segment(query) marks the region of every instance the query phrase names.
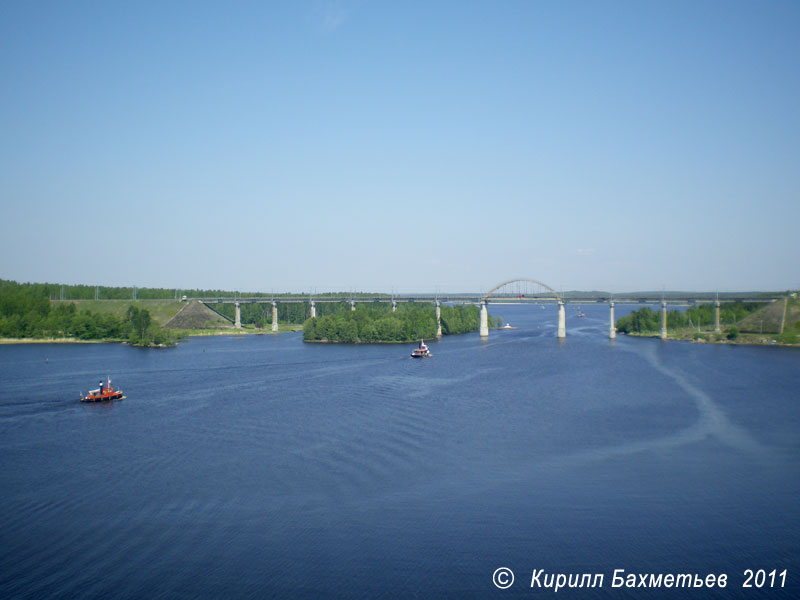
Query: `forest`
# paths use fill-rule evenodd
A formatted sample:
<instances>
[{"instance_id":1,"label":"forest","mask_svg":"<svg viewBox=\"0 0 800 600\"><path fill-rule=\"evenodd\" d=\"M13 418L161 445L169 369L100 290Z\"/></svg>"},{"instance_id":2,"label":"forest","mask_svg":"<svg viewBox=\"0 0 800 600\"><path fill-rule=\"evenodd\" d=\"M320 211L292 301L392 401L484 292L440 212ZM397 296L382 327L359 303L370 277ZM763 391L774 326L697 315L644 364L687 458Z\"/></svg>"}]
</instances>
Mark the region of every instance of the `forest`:
<instances>
[{"instance_id":1,"label":"forest","mask_svg":"<svg viewBox=\"0 0 800 600\"><path fill-rule=\"evenodd\" d=\"M47 284L20 284L12 281L0 280L0 337L44 339L71 338L82 340L108 340L125 341L138 346L169 345L174 343L170 333L160 327L152 318L148 310L130 306L123 318L110 314L93 313L87 310L78 311L74 303L64 302L54 307L50 301Z\"/></svg>"}]
</instances>

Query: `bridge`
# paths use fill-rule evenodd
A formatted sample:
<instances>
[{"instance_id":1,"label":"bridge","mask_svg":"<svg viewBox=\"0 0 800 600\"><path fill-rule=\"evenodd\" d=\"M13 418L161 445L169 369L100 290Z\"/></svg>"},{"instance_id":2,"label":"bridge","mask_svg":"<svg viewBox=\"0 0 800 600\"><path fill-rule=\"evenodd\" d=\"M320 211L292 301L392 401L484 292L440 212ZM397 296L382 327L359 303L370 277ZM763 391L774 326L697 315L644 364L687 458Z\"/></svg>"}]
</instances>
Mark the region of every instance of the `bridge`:
<instances>
[{"instance_id":1,"label":"bridge","mask_svg":"<svg viewBox=\"0 0 800 600\"><path fill-rule=\"evenodd\" d=\"M660 338L667 339L667 305L686 305L713 304L715 317L714 332L720 332L720 307L722 303L739 302L770 302L787 299L785 295L766 293L659 293L655 292L622 294L560 293L553 288L535 279L521 278L508 280L498 284L486 292L455 294L425 293L420 294L350 295L321 295L281 294L268 296L248 297L184 298L184 300L201 302L207 305L220 304L235 304L234 328L241 328L241 304L272 304L272 331L278 332L278 303L308 303L310 307L310 318L316 318L316 304L321 303L349 303L351 310L355 311L357 303L371 303L382 302L391 303L393 313L397 308L398 303L430 303L435 305L438 338L442 335L440 304L471 304L480 306L480 336L486 338L489 334L487 305L536 304L549 304L558 306L557 338L562 339L566 337L565 304L609 304L609 338L616 338L614 310L615 304L661 304L661 325Z\"/></svg>"}]
</instances>

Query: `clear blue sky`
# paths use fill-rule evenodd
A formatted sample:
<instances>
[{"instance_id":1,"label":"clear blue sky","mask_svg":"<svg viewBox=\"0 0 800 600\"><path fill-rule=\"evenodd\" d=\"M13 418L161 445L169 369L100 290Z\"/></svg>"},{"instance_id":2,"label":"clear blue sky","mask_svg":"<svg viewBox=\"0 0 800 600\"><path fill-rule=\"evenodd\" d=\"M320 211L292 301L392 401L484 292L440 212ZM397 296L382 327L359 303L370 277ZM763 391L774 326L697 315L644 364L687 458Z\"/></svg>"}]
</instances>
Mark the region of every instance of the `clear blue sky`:
<instances>
[{"instance_id":1,"label":"clear blue sky","mask_svg":"<svg viewBox=\"0 0 800 600\"><path fill-rule=\"evenodd\" d=\"M800 2L555 2L380 2L2 2L0 14L0 277L23 281L280 291L336 290L459 291L484 290L505 279L530 276L556 288L624 291L655 289L735 290L800 288Z\"/></svg>"}]
</instances>

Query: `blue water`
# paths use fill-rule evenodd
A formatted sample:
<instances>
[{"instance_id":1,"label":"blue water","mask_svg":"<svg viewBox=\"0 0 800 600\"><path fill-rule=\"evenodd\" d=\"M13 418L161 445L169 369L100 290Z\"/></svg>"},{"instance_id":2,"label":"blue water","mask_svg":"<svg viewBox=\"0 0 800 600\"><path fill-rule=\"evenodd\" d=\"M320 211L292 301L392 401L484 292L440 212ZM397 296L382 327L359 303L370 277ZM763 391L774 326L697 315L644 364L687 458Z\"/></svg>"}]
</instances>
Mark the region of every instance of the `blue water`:
<instances>
[{"instance_id":1,"label":"blue water","mask_svg":"<svg viewBox=\"0 0 800 600\"><path fill-rule=\"evenodd\" d=\"M553 592L529 587L534 568L550 573L604 573L603 588L560 590L557 597L709 597L703 590L621 590L610 587L614 568L637 573L727 573L729 586L711 597L800 598L800 402L800 353L796 349L722 346L619 337L609 341L607 307L583 306L587 319L568 309L566 341L555 340L555 308L501 306L491 310L520 328L492 333L487 343L472 334L430 343L434 358L412 361L408 345L344 346L303 344L300 335L194 338L171 350L143 350L116 344L0 346L0 598L346 598L529 597ZM113 404L85 405L76 398L108 373L128 399ZM785 588L742 589L744 569L789 570ZM501 565L514 570L516 582L508 591L494 588L491 574Z\"/></svg>"}]
</instances>

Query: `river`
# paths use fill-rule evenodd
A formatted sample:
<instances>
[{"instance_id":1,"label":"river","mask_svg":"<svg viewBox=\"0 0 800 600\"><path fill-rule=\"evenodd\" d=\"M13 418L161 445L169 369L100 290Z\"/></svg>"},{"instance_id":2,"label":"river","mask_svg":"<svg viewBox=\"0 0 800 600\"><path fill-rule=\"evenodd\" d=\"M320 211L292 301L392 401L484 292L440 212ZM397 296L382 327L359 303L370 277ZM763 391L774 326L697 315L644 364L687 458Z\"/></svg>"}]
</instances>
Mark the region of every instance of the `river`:
<instances>
[{"instance_id":1,"label":"river","mask_svg":"<svg viewBox=\"0 0 800 600\"><path fill-rule=\"evenodd\" d=\"M642 574L727 574L728 583L714 598L800 598L800 349L732 346L621 337L608 341L608 307L587 305L583 319L568 305L566 341L555 340L555 307L499 306L491 309L518 329L492 332L487 342L470 333L430 343L433 358L410 360L411 345L303 345L300 334L193 338L172 349L140 349L118 344L0 346L0 598L517 598L553 593L531 585L532 573L604 574L603 587L558 590L566 598L708 598L708 590L612 588L613 570ZM108 374L128 398L112 404L82 405L76 398ZM743 588L746 569L787 572L784 587ZM499 566L514 571L514 585L502 591L492 581ZM618 317L631 309L617 306Z\"/></svg>"}]
</instances>

